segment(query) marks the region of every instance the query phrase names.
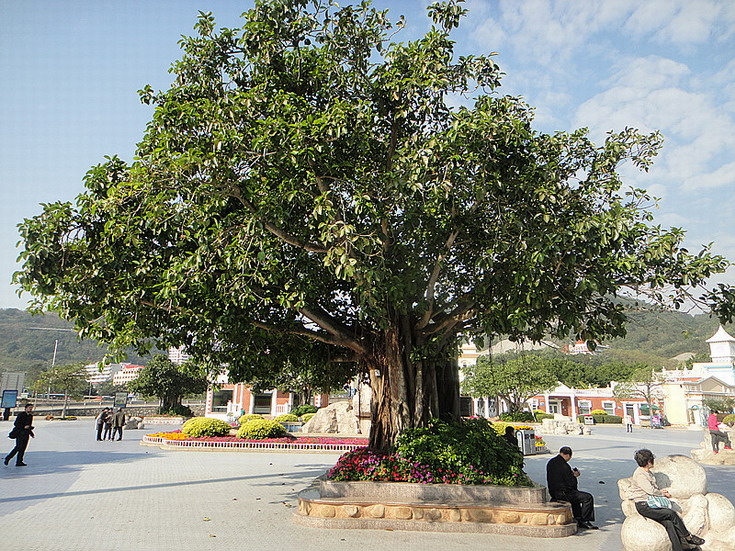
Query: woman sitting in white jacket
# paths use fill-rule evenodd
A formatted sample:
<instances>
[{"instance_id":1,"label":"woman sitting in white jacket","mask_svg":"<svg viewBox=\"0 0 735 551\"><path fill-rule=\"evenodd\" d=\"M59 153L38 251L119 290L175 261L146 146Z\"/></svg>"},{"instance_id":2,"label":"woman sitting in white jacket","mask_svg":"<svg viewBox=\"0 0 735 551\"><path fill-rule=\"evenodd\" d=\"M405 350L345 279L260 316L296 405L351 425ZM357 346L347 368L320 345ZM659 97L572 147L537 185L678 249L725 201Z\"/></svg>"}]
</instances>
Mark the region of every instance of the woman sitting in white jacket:
<instances>
[{"instance_id":1,"label":"woman sitting in white jacket","mask_svg":"<svg viewBox=\"0 0 735 551\"><path fill-rule=\"evenodd\" d=\"M635 453L634 458L638 466L632 477L632 483L629 490L629 498L633 500L638 513L663 525L667 532L672 545L673 551L681 551L694 549L703 544L705 540L689 532L680 516L670 507L660 506L666 504L665 502L656 504L654 500L649 500L650 497L661 497L670 498L671 494L666 490L660 490L657 486L654 476L650 471L654 464L654 455L649 449L641 449Z\"/></svg>"}]
</instances>

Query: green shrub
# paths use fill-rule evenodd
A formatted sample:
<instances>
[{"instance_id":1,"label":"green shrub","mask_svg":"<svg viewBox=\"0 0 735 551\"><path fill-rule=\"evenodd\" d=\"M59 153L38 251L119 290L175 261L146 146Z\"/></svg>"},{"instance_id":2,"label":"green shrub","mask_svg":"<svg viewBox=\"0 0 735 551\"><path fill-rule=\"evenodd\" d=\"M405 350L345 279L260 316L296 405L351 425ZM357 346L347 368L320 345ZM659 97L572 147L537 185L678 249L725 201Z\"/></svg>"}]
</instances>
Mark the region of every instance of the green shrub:
<instances>
[{"instance_id":1,"label":"green shrub","mask_svg":"<svg viewBox=\"0 0 735 551\"><path fill-rule=\"evenodd\" d=\"M523 471L523 457L517 448L500 437L485 419L478 418L451 423L433 420L428 427L407 429L400 434L396 441L395 451L399 457L409 465L420 464L438 476L444 473L454 473L462 483L485 483L489 476L493 483L511 486L528 485L530 481Z\"/></svg>"},{"instance_id":2,"label":"green shrub","mask_svg":"<svg viewBox=\"0 0 735 551\"><path fill-rule=\"evenodd\" d=\"M193 417L193 413L190 407L178 404L166 410L159 409L158 413L161 415L176 416L189 417Z\"/></svg>"},{"instance_id":3,"label":"green shrub","mask_svg":"<svg viewBox=\"0 0 735 551\"><path fill-rule=\"evenodd\" d=\"M594 420L596 424L600 424L604 423L611 424L622 424L622 417L615 415L606 415L593 415ZM577 418L578 422L583 423L585 415L578 415Z\"/></svg>"},{"instance_id":4,"label":"green shrub","mask_svg":"<svg viewBox=\"0 0 735 551\"><path fill-rule=\"evenodd\" d=\"M248 421L254 419L263 419L262 415L256 414L245 414L241 416L240 416L238 420L239 425L242 425Z\"/></svg>"},{"instance_id":5,"label":"green shrub","mask_svg":"<svg viewBox=\"0 0 735 551\"><path fill-rule=\"evenodd\" d=\"M529 412L524 411L522 412L511 412L513 413L506 412L499 415L500 420L508 422L533 422L534 420L533 415Z\"/></svg>"},{"instance_id":6,"label":"green shrub","mask_svg":"<svg viewBox=\"0 0 735 551\"><path fill-rule=\"evenodd\" d=\"M605 410L601 409L595 409L591 411L591 414L594 416L598 416L602 415L603 416L607 415L607 413Z\"/></svg>"},{"instance_id":7,"label":"green shrub","mask_svg":"<svg viewBox=\"0 0 735 551\"><path fill-rule=\"evenodd\" d=\"M294 423L299 421L299 417L291 413L287 413L289 414L283 414L278 416L274 418L274 421L276 421L280 423Z\"/></svg>"},{"instance_id":8,"label":"green shrub","mask_svg":"<svg viewBox=\"0 0 735 551\"><path fill-rule=\"evenodd\" d=\"M237 433L237 438L248 439L260 439L284 437L289 435L284 426L280 423L274 420L260 419L252 419L243 424L239 429Z\"/></svg>"},{"instance_id":9,"label":"green shrub","mask_svg":"<svg viewBox=\"0 0 735 551\"><path fill-rule=\"evenodd\" d=\"M541 410L535 410L535 415L536 421L541 421L544 419L553 419L554 415Z\"/></svg>"},{"instance_id":10,"label":"green shrub","mask_svg":"<svg viewBox=\"0 0 735 551\"><path fill-rule=\"evenodd\" d=\"M181 429L182 433L190 437L206 437L227 436L232 427L224 421L216 419L201 417L195 417L185 422Z\"/></svg>"},{"instance_id":11,"label":"green shrub","mask_svg":"<svg viewBox=\"0 0 735 551\"><path fill-rule=\"evenodd\" d=\"M311 413L306 413L302 414L300 418L303 423L306 423L312 419L312 418L317 414L313 412Z\"/></svg>"},{"instance_id":12,"label":"green shrub","mask_svg":"<svg viewBox=\"0 0 735 551\"><path fill-rule=\"evenodd\" d=\"M506 429L509 426L513 427L515 431L516 430L534 430L534 427L517 423L509 423L501 421L496 421L491 424L491 428L501 437L505 435Z\"/></svg>"},{"instance_id":13,"label":"green shrub","mask_svg":"<svg viewBox=\"0 0 735 551\"><path fill-rule=\"evenodd\" d=\"M735 422L735 414L728 414L723 418L722 422L732 427Z\"/></svg>"},{"instance_id":14,"label":"green shrub","mask_svg":"<svg viewBox=\"0 0 735 551\"><path fill-rule=\"evenodd\" d=\"M306 404L300 405L292 409L290 413L294 414L298 417L302 417L305 413L315 413L319 410L317 407L310 404Z\"/></svg>"}]
</instances>

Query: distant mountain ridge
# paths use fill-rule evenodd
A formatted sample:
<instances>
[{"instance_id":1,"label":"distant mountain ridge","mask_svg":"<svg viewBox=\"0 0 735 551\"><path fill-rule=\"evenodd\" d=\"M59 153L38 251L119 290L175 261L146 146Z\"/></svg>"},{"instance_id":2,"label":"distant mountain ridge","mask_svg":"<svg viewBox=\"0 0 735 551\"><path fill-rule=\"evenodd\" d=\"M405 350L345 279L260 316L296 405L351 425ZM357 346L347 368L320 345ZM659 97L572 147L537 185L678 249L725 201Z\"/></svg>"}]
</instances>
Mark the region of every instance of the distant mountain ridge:
<instances>
[{"instance_id":1,"label":"distant mountain ridge","mask_svg":"<svg viewBox=\"0 0 735 551\"><path fill-rule=\"evenodd\" d=\"M56 344L56 365L82 362L89 363L101 360L108 350L106 346L91 340L80 340L73 328L73 324L52 313L41 315L32 315L26 311L15 309L0 309L0 372L26 372L26 380L35 378L36 374L51 365ZM148 360L130 352L127 361L144 365Z\"/></svg>"}]
</instances>

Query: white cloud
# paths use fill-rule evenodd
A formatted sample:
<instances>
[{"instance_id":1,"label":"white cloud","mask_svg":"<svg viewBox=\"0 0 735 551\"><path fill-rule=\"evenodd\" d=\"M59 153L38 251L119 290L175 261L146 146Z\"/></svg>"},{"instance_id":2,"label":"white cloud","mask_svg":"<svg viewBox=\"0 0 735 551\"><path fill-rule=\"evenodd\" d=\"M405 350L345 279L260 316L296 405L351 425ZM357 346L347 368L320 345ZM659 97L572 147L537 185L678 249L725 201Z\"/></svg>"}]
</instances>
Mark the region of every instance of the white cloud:
<instances>
[{"instance_id":1,"label":"white cloud","mask_svg":"<svg viewBox=\"0 0 735 551\"><path fill-rule=\"evenodd\" d=\"M731 162L711 172L689 177L683 184L684 189L691 191L696 190L704 190L728 186L732 186L735 193L735 162Z\"/></svg>"}]
</instances>

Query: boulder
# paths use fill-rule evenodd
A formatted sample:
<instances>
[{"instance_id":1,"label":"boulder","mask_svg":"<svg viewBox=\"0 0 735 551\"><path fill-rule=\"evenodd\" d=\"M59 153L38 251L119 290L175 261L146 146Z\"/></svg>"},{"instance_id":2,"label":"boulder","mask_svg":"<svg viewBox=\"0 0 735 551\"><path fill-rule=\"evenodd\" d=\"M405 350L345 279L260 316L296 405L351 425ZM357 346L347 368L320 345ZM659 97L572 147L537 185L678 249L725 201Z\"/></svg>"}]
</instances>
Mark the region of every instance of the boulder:
<instances>
[{"instance_id":1,"label":"boulder","mask_svg":"<svg viewBox=\"0 0 735 551\"><path fill-rule=\"evenodd\" d=\"M324 408L320 408L314 416L300 428L302 433L325 434L359 434L358 421L351 403L347 401L342 401L331 404Z\"/></svg>"},{"instance_id":2,"label":"boulder","mask_svg":"<svg viewBox=\"0 0 735 551\"><path fill-rule=\"evenodd\" d=\"M735 508L723 495L706 493L707 483L705 470L694 460L685 456L676 455L657 459L654 474L659 488L668 490L673 496L672 501L673 509L679 513L690 532L705 538L706 543L700 547L702 551L733 551L735 547ZM622 479L617 482L622 501L621 508L626 517L620 534L625 551L650 551L654 550L669 551L671 547L667 534L661 525L638 514L634 503L627 498L632 479Z\"/></svg>"},{"instance_id":3,"label":"boulder","mask_svg":"<svg viewBox=\"0 0 735 551\"><path fill-rule=\"evenodd\" d=\"M129 417L124 427L125 430L138 429L143 428L143 421L141 417Z\"/></svg>"},{"instance_id":4,"label":"boulder","mask_svg":"<svg viewBox=\"0 0 735 551\"><path fill-rule=\"evenodd\" d=\"M536 430L537 434L552 435L574 435L589 434L589 431L585 432L583 424L566 419L543 419L541 427Z\"/></svg>"}]
</instances>

